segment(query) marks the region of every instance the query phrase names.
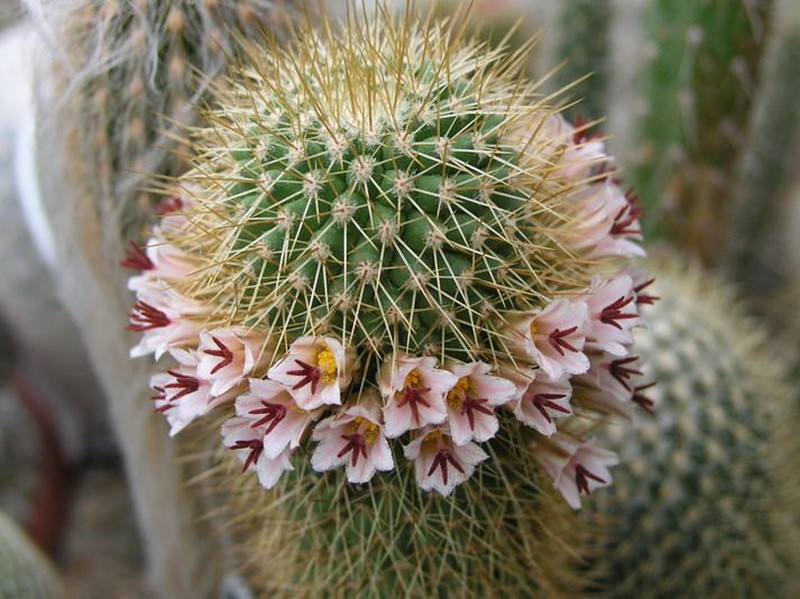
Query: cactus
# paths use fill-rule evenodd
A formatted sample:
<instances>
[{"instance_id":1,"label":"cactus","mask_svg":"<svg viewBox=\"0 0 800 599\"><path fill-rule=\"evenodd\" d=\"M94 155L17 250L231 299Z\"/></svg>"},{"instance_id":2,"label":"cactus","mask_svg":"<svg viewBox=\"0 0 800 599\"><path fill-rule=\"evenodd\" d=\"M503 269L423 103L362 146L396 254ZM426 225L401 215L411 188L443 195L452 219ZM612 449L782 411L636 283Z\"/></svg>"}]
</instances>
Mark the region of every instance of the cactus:
<instances>
[{"instance_id":1,"label":"cactus","mask_svg":"<svg viewBox=\"0 0 800 599\"><path fill-rule=\"evenodd\" d=\"M183 161L172 138L177 127L195 121L194 107L205 99L208 86L224 69L229 57L236 54L239 41L264 29L285 30L284 13L295 5L289 0L277 4L267 0L192 0L62 2L58 0L26 0L25 4L44 37L44 48L52 50L42 71L53 76L39 78L37 141L39 185L47 218L56 241L53 277L71 315L75 318L110 404L108 412L122 450L146 549L150 583L166 596L214 595L207 584L214 584L216 561L208 556L212 545L198 542L205 537L184 482L187 474L177 458L178 448L163 436L161 421L141 409L141 400L149 396L144 365L132 365L128 359L129 336L113 324L130 301L117 265L124 252L123 237L138 236L154 218L155 197L144 189L147 177L181 173Z\"/></svg>"},{"instance_id":2,"label":"cactus","mask_svg":"<svg viewBox=\"0 0 800 599\"><path fill-rule=\"evenodd\" d=\"M170 0L154 2L131 0L76 3L73 7L45 0L29 0L29 8L34 17L45 15L45 30L55 32L55 41L65 51L56 64L56 75L72 117L64 123L68 129L60 133L69 145L65 170L70 184L92 200L105 224L104 234L124 238L140 231L140 227L151 220L155 197L144 189L145 178L153 174L176 175L186 167L174 141L177 125L193 123L195 106L202 101L211 82L223 71L228 61L238 54L241 40L272 27L280 30L287 21L291 2L278 5L272 0Z\"/></svg>"},{"instance_id":3,"label":"cactus","mask_svg":"<svg viewBox=\"0 0 800 599\"><path fill-rule=\"evenodd\" d=\"M246 524L239 545L255 566L254 583L260 590L306 592L327 586L380 596L400 588L404 594L555 590L575 582L552 564L568 563L572 516L554 504L547 476L574 509L590 491L609 484L616 457L586 440L599 415L626 415L636 407L633 394L609 384L618 362L625 364L648 277L629 268L630 258L641 255L636 201L618 187L601 141L567 123L519 72L528 48L512 53L461 37L458 25L421 20L410 10L395 19L382 12L366 22L302 30L299 42L282 48L269 39L246 49L246 59L216 90L203 127L192 130L193 169L165 187L169 212L157 224L145 249L133 244L123 265L143 271L128 283L138 296L128 328L144 334L130 355L170 356L170 367L151 378L156 410L165 414L174 435L209 413L221 415L223 442L270 493L244 486L241 499L221 500ZM395 461L401 438L406 462ZM230 470L218 487L231 486Z\"/></svg>"},{"instance_id":4,"label":"cactus","mask_svg":"<svg viewBox=\"0 0 800 599\"><path fill-rule=\"evenodd\" d=\"M38 599L64 597L64 590L62 584L49 560L30 541L22 530L4 513L0 512L0 597L26 597Z\"/></svg>"},{"instance_id":5,"label":"cactus","mask_svg":"<svg viewBox=\"0 0 800 599\"><path fill-rule=\"evenodd\" d=\"M637 334L637 347L647 361L646 373L660 384L652 391L656 416L642 420L636 435L617 429L611 437L624 462L611 493L597 497L596 509L608 531L595 551L594 573L598 588L617 598L644 593L656 597L685 593L703 596L789 596L788 587L800 561L797 503L800 498L800 478L795 467L800 448L792 428L799 416L782 358L774 353L776 348L720 282L710 285L707 275L672 258L652 265L658 279L653 292L662 298L648 313L652 327Z\"/></svg>"},{"instance_id":6,"label":"cactus","mask_svg":"<svg viewBox=\"0 0 800 599\"><path fill-rule=\"evenodd\" d=\"M800 11L795 3L788 1L776 2L774 22L763 64L760 91L752 111L752 127L751 142L742 152L741 167L726 266L732 279L743 286L747 293L763 305L782 292L782 287L792 275L787 271L793 266L785 260L787 253L791 255L793 249L780 244L781 228L790 216L790 207L796 196L791 187L798 181L794 172L800 146L800 120L795 100L799 91L797 78L793 76L794 66L800 58ZM776 324L779 329L787 315L783 315ZM789 239L796 239L796 231L789 231Z\"/></svg>"},{"instance_id":7,"label":"cactus","mask_svg":"<svg viewBox=\"0 0 800 599\"><path fill-rule=\"evenodd\" d=\"M641 74L644 113L637 127L640 164L632 174L631 181L640 193L648 214L644 229L649 234L666 236L682 247L690 247L707 262L716 263L720 261L719 250L724 247L726 228L712 225L729 217L734 190L736 156L744 138L752 91L763 39L764 2L751 7L743 2L704 1L691 3L654 2L645 11L645 54L652 53Z\"/></svg>"},{"instance_id":8,"label":"cactus","mask_svg":"<svg viewBox=\"0 0 800 599\"><path fill-rule=\"evenodd\" d=\"M609 63L609 28L612 16L611 2L591 0L570 0L559 3L557 22L555 30L560 34L555 51L557 58L566 62L556 73L555 83L559 88L578 82L569 92L570 97L575 99L578 103L569 110L576 117L581 115L588 120L596 119L605 114L608 103Z\"/></svg>"}]
</instances>

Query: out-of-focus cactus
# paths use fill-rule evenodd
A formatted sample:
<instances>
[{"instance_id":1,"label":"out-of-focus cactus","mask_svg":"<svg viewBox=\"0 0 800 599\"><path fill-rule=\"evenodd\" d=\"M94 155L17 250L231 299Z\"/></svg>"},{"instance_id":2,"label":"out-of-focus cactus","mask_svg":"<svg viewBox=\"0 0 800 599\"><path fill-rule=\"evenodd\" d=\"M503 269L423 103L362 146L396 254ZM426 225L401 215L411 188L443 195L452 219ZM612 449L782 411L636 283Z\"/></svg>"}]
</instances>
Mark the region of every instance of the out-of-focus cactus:
<instances>
[{"instance_id":1,"label":"out-of-focus cactus","mask_svg":"<svg viewBox=\"0 0 800 599\"><path fill-rule=\"evenodd\" d=\"M732 279L743 286L747 293L762 302L771 295L781 292L788 279L797 275L789 272L793 266L786 256L797 255L798 230L786 231L786 225L797 227L797 220L792 218L792 210L796 210L798 196L795 187L799 180L796 166L800 157L800 112L797 101L800 89L796 66L800 60L800 6L791 0L777 0L757 96L751 119L750 143L743 149L739 170L737 200L733 216L729 254L726 261ZM758 308L763 312L770 312L762 305Z\"/></svg>"},{"instance_id":2,"label":"out-of-focus cactus","mask_svg":"<svg viewBox=\"0 0 800 599\"><path fill-rule=\"evenodd\" d=\"M197 542L204 535L184 486L185 472L178 460L176 446L165 439L157 416L141 410L141 401L149 395L144 366L132 366L128 359L129 337L117 326L119 314L127 309L128 296L117 266L124 253L123 238L139 234L143 225L154 218L152 197L144 187L151 177L180 174L182 160L171 137L177 126L193 123L194 108L247 36L267 30L286 31L285 10L291 10L296 3L264 0L197 0L62 2L58 0L26 0L26 7L43 34L44 50L51 50L38 92L38 141L39 183L46 216L56 241L54 272L60 292L84 336L94 366L110 400L109 413L123 450L148 557L151 580L164 596L212 595L219 562L207 556L211 544Z\"/></svg>"},{"instance_id":3,"label":"out-of-focus cactus","mask_svg":"<svg viewBox=\"0 0 800 599\"><path fill-rule=\"evenodd\" d=\"M644 9L644 60L640 73L642 114L637 125L635 145L639 163L631 173L631 181L642 198L647 214L644 225L648 234L665 236L681 247L687 247L708 261L717 262L726 241L726 223L731 211L736 181L737 155L747 137L747 124L752 98L756 91L756 73L764 37L765 3L703 1L680 3L661 1L651 3Z\"/></svg>"},{"instance_id":4,"label":"out-of-focus cactus","mask_svg":"<svg viewBox=\"0 0 800 599\"><path fill-rule=\"evenodd\" d=\"M6 515L0 512L0 597L23 597L35 599L56 599L65 595L63 586L51 563L31 542L20 528Z\"/></svg>"},{"instance_id":5,"label":"out-of-focus cactus","mask_svg":"<svg viewBox=\"0 0 800 599\"><path fill-rule=\"evenodd\" d=\"M270 0L169 0L153 2L134 0L90 2L66 4L44 0L28 0L31 15L44 18L44 29L54 35L53 41L63 51L55 64L58 90L69 116L58 123L67 144L64 169L71 185L94 202L105 224L103 235L127 235L152 218L153 202L145 187L149 176L179 174L185 166L176 141L176 126L193 123L195 107L204 98L210 84L224 69L230 59L238 55L241 41L264 30L284 30L289 22L287 14L293 3Z\"/></svg>"},{"instance_id":6,"label":"out-of-focus cactus","mask_svg":"<svg viewBox=\"0 0 800 599\"><path fill-rule=\"evenodd\" d=\"M609 61L610 28L612 15L612 2L589 0L567 0L559 3L556 27L554 31L558 33L554 50L556 59L565 63L557 71L554 83L556 87L570 86L568 96L575 99L578 103L570 109L570 113L576 116L582 115L587 121L598 119L606 114L608 98L609 70L613 68Z\"/></svg>"},{"instance_id":7,"label":"out-of-focus cactus","mask_svg":"<svg viewBox=\"0 0 800 599\"><path fill-rule=\"evenodd\" d=\"M611 445L620 452L624 464L613 489L594 504L607 531L596 549L594 571L599 587L613 596L673 596L677 593L704 596L786 596L800 560L797 504L800 499L800 478L796 467L800 446L794 431L799 415L792 387L788 385L786 362L776 351L776 346L734 300L724 284L672 259L651 265L658 279L652 292L661 298L647 313L651 328L637 333L637 349L645 360L645 373L659 384L647 393L655 401L653 417L642 419L636 432L616 429Z\"/></svg>"}]
</instances>

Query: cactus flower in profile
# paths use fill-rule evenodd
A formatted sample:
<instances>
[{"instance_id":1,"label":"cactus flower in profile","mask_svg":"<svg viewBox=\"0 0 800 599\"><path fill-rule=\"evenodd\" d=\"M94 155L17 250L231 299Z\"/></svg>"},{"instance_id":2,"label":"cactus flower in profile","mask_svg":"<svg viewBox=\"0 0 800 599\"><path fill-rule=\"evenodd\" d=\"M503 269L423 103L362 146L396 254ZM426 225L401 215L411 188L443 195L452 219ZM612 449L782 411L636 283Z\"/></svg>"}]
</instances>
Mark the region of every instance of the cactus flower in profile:
<instances>
[{"instance_id":1,"label":"cactus flower in profile","mask_svg":"<svg viewBox=\"0 0 800 599\"><path fill-rule=\"evenodd\" d=\"M204 416L216 406L231 400L236 396L236 390L230 388L226 394L214 395L211 382L200 377L197 371L198 357L195 351L174 348L170 353L172 358L177 362L177 366L162 373L155 374L151 379L151 387L157 394L153 397L156 411L164 413L170 426L170 436L176 435L198 417Z\"/></svg>"},{"instance_id":2,"label":"cactus flower in profile","mask_svg":"<svg viewBox=\"0 0 800 599\"><path fill-rule=\"evenodd\" d=\"M267 489L274 487L283 473L294 469L290 460L292 449L286 446L277 456L271 458L266 456L264 452L264 437L260 428L252 426L249 418L234 418L223 423L221 430L224 446L234 450L243 466L242 472L254 471L257 475L260 484Z\"/></svg>"},{"instance_id":3,"label":"cactus flower in profile","mask_svg":"<svg viewBox=\"0 0 800 599\"><path fill-rule=\"evenodd\" d=\"M587 495L592 491L600 487L610 485L612 480L608 467L618 464L618 458L615 453L595 446L588 442L580 441L559 433L551 437L546 444L542 443L536 455L549 475L553 478L555 487L559 490L569 505L575 509L579 509L581 505L581 494Z\"/></svg>"}]
</instances>

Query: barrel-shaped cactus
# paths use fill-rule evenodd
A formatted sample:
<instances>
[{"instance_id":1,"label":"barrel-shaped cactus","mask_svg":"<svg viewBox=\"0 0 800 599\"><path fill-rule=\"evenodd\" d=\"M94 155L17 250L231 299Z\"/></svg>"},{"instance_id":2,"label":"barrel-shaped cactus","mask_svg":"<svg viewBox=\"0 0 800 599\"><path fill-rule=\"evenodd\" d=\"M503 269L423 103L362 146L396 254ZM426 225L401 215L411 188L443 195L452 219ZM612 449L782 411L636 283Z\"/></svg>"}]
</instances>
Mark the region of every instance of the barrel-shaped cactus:
<instances>
[{"instance_id":1,"label":"barrel-shaped cactus","mask_svg":"<svg viewBox=\"0 0 800 599\"><path fill-rule=\"evenodd\" d=\"M597 497L596 511L607 532L601 536L594 565L598 588L617 598L642 594L659 598L684 593L706 596L788 596L800 556L797 505L800 494L800 480L795 465L800 447L793 430L799 418L784 362L757 323L747 316L725 285L715 280L712 286L699 269L671 259L652 265L658 279L653 291L660 299L647 315L652 327L637 334L637 349L647 361L645 372L660 383L649 394L655 402L653 417L642 419L635 433L616 429L610 441L623 460L612 492Z\"/></svg>"},{"instance_id":2,"label":"barrel-shaped cactus","mask_svg":"<svg viewBox=\"0 0 800 599\"><path fill-rule=\"evenodd\" d=\"M379 596L400 589L404 594L558 590L569 580L565 547L574 542L573 516L553 500L552 484L574 509L590 491L609 484L616 455L594 445L588 437L600 417L628 417L642 403L627 383L633 329L638 323L638 304L649 302L647 273L632 268L631 259L642 255L635 195L623 191L602 141L568 123L518 70L526 55L472 41L450 25L423 20L410 11L397 18L388 15L303 31L299 42L280 47L270 39L247 49L245 61L217 89L204 126L191 132L192 171L165 185L164 215L144 249L132 243L125 265L143 271L129 281L137 297L129 327L143 335L130 354L170 358L166 368L152 377L155 407L168 418L173 436L209 412L220 416L223 443L255 477L222 505L236 506L234 522L248 522L238 542L255 566L254 585L264 590L306 592L326 586ZM219 486L230 488L230 471Z\"/></svg>"}]
</instances>

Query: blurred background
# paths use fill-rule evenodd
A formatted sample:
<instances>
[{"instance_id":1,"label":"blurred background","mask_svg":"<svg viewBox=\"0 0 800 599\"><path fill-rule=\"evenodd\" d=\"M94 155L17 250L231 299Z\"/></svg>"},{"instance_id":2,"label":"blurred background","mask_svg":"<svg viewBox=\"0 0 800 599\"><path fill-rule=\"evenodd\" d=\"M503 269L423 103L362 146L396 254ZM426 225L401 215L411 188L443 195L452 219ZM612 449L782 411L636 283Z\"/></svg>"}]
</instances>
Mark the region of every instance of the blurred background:
<instances>
[{"instance_id":1,"label":"blurred background","mask_svg":"<svg viewBox=\"0 0 800 599\"><path fill-rule=\"evenodd\" d=\"M595 123L591 132L605 137L620 166L620 176L641 197L647 245L656 252L681 254L707 272L727 279L783 354L788 370L798 371L797 340L800 300L800 104L800 4L795 0L699 0L681 3L665 0L475 0L466 25L491 43L520 45L538 36L528 69L532 77L546 77L549 92L567 88L559 98L569 119ZM78 325L73 317L82 292L63 280L64 247L39 198L43 163L35 161L36 93L56 85L59 77L43 65L53 33L41 13L56 2L28 1L28 13L18 2L0 0L0 148L0 360L0 514L9 520L0 529L0 593L4 593L3 568L26 562L54 586L75 597L141 597L150 595L136 513L126 481L124 454L103 388L103 366L83 348L88 329L86 307ZM83 2L102 18L105 3L134 13L139 2ZM455 0L440 2L436 10L445 16L469 3ZM171 0L161 3L180 11L193 2ZM333 8L342 11L344 3L331 0ZM133 168L115 161L113 169Z\"/></svg>"}]
</instances>

